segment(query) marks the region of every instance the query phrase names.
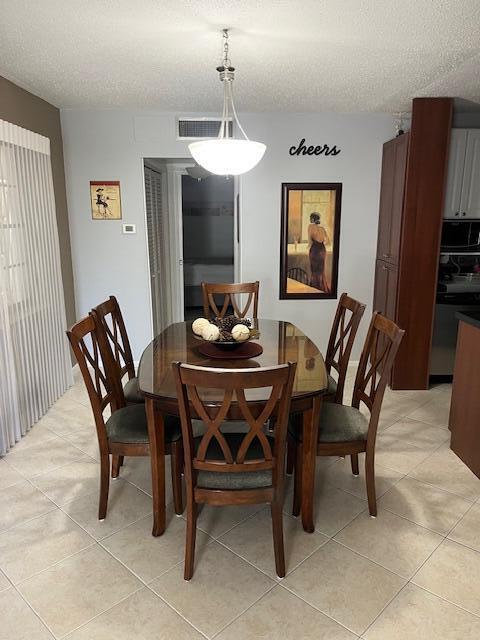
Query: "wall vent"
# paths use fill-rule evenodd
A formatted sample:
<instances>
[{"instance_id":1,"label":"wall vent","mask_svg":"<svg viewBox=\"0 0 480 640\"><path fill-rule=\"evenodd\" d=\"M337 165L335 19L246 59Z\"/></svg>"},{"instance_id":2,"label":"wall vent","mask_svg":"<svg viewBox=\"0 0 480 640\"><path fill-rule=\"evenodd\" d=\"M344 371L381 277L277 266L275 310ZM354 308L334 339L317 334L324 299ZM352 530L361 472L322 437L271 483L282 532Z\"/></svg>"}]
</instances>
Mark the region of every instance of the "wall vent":
<instances>
[{"instance_id":1,"label":"wall vent","mask_svg":"<svg viewBox=\"0 0 480 640\"><path fill-rule=\"evenodd\" d=\"M177 139L182 140L191 140L213 138L217 138L220 128L221 120L217 118L212 118L205 117L201 118L177 118ZM232 136L233 126L231 119L228 123L229 129L229 135Z\"/></svg>"}]
</instances>

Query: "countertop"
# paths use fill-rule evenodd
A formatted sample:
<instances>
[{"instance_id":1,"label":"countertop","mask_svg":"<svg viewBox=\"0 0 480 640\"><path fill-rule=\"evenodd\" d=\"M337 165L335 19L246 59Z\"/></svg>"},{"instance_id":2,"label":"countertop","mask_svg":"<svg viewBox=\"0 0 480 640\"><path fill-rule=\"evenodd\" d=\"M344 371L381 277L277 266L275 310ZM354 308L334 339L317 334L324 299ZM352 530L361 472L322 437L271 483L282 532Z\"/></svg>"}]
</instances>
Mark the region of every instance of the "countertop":
<instances>
[{"instance_id":1,"label":"countertop","mask_svg":"<svg viewBox=\"0 0 480 640\"><path fill-rule=\"evenodd\" d=\"M458 320L466 323L476 327L480 329L480 310L478 311L474 311L466 313L462 312L457 312L455 315Z\"/></svg>"}]
</instances>

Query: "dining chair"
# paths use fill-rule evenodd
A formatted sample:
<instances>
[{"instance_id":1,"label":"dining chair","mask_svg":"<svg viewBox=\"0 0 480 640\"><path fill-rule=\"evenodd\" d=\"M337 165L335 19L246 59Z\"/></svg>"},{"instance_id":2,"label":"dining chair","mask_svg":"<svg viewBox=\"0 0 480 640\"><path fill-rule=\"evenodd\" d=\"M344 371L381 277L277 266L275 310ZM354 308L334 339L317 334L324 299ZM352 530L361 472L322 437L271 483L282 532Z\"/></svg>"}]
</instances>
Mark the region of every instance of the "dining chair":
<instances>
[{"instance_id":1,"label":"dining chair","mask_svg":"<svg viewBox=\"0 0 480 640\"><path fill-rule=\"evenodd\" d=\"M341 404L343 400L345 382L351 353L360 322L365 311L366 305L350 297L344 292L340 297L332 325L325 358L325 364L328 377L328 388L326 393L323 397L323 402L335 402ZM287 443L287 474L291 475L293 471L295 452L290 438ZM291 420L297 427L301 428L301 415L292 415ZM337 380L331 374L332 370L337 372Z\"/></svg>"},{"instance_id":2,"label":"dining chair","mask_svg":"<svg viewBox=\"0 0 480 640\"><path fill-rule=\"evenodd\" d=\"M289 410L296 364L290 363L270 368L238 369L207 368L177 363L173 363L184 445L185 478L187 502L187 524L184 580L190 580L193 575L197 516L197 504L204 503L217 506L270 503L276 571L279 577L285 576L282 509L284 500L285 450ZM226 418L234 401L246 426L241 433L229 431ZM272 388L267 401L247 404L248 390ZM202 436L193 437L191 410L203 422L205 430ZM209 390L222 391L223 399L220 409L208 404ZM264 428L272 413L276 415L275 438L267 435ZM200 397L204 393L205 403Z\"/></svg>"},{"instance_id":3,"label":"dining chair","mask_svg":"<svg viewBox=\"0 0 480 640\"><path fill-rule=\"evenodd\" d=\"M103 331L106 339L110 344L112 349L115 361L119 369L121 381L127 375L128 379L123 388L124 393L127 404L143 403L144 399L140 392L137 378L135 372L135 367L132 353L126 329L120 307L115 296L110 296L109 299L103 302L92 309L91 313L95 316L99 329Z\"/></svg>"},{"instance_id":4,"label":"dining chair","mask_svg":"<svg viewBox=\"0 0 480 640\"><path fill-rule=\"evenodd\" d=\"M210 318L213 312L214 316L223 318L231 306L236 317L245 318L251 306L253 309L252 318L258 318L258 305L259 281L247 283L210 283L202 282L201 287L202 287L204 318ZM248 294L247 302L241 309L236 295ZM219 296L223 296L223 302L218 305L214 299Z\"/></svg>"},{"instance_id":5,"label":"dining chair","mask_svg":"<svg viewBox=\"0 0 480 640\"><path fill-rule=\"evenodd\" d=\"M109 491L110 457L112 455L112 477L117 477L124 456L150 456L150 452L145 404L126 405L118 371L111 348L102 331L100 331L92 314L75 324L67 333L71 345L80 368L90 401L94 417L100 453L100 492L98 517L101 521L106 518ZM181 437L181 427L178 418L165 416L165 452L171 454L171 469L175 512L180 515L183 511L182 488L183 448ZM111 415L105 420L104 411L110 405Z\"/></svg>"},{"instance_id":6,"label":"dining chair","mask_svg":"<svg viewBox=\"0 0 480 640\"><path fill-rule=\"evenodd\" d=\"M385 390L394 360L404 333L394 322L375 312L372 317L356 375L351 406L330 402L323 403L320 415L317 456L351 456L352 474L359 475L358 453L365 452L365 475L370 516L377 516L374 466L375 446L379 416ZM302 490L302 430L295 424L290 422L288 437L294 451L294 490L293 515L299 515ZM370 413L369 420L360 410L360 403L364 403Z\"/></svg>"},{"instance_id":7,"label":"dining chair","mask_svg":"<svg viewBox=\"0 0 480 640\"><path fill-rule=\"evenodd\" d=\"M361 319L364 313L366 305L350 297L345 292L340 297L331 330L325 358L325 363L328 375L328 392L325 398L341 404L343 400L345 381L352 349ZM332 369L338 374L336 381L331 374Z\"/></svg>"}]
</instances>

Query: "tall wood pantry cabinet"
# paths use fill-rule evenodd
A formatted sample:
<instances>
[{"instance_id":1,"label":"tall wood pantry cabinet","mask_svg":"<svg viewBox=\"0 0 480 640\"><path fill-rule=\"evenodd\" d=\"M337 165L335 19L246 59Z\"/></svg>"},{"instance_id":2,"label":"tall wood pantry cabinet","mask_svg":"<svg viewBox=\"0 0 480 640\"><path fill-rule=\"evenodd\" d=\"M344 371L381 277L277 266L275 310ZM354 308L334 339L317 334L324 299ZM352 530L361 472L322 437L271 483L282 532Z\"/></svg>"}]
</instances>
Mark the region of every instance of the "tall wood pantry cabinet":
<instances>
[{"instance_id":1,"label":"tall wood pantry cabinet","mask_svg":"<svg viewBox=\"0 0 480 640\"><path fill-rule=\"evenodd\" d=\"M412 119L410 131L384 144L383 151L378 234L373 307L394 321L406 331L392 370L391 385L393 389L427 389L429 384L429 367L435 303L440 241L453 103L451 98L415 98L412 105Z\"/></svg>"}]
</instances>

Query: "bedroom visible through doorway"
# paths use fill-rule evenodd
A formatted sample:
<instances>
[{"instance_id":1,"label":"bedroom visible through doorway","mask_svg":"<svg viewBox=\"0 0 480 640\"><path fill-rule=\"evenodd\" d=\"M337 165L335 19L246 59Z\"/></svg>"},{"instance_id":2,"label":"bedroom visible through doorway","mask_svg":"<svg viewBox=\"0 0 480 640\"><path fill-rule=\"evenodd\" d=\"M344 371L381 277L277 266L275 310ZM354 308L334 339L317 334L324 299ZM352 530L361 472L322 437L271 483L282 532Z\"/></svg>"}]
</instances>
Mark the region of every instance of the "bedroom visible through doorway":
<instances>
[{"instance_id":1,"label":"bedroom visible through doorway","mask_svg":"<svg viewBox=\"0 0 480 640\"><path fill-rule=\"evenodd\" d=\"M144 160L146 216L149 254L153 328L155 336L172 322L189 321L203 314L201 288L201 282L236 282L235 264L238 251L237 210L237 185L234 179L209 174L198 179L191 160L148 158Z\"/></svg>"}]
</instances>

